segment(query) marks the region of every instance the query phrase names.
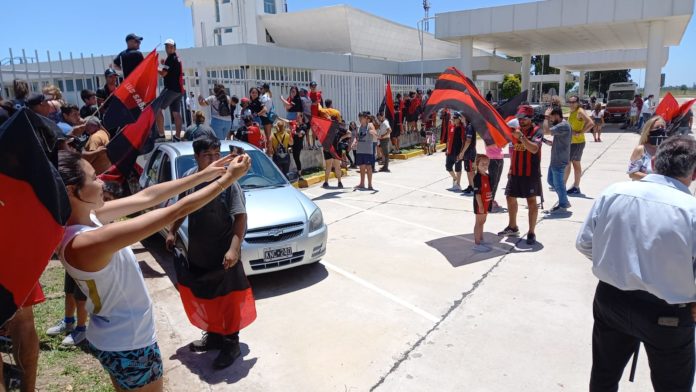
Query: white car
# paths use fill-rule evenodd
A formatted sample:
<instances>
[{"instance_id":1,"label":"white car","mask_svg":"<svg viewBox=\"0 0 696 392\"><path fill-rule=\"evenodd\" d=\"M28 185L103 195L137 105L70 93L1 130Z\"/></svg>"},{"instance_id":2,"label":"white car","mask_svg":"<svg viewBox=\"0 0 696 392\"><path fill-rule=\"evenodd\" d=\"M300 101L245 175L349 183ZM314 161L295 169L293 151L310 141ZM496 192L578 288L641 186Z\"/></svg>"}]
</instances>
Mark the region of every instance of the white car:
<instances>
[{"instance_id":1,"label":"white car","mask_svg":"<svg viewBox=\"0 0 696 392\"><path fill-rule=\"evenodd\" d=\"M281 270L320 261L326 252L327 238L327 227L324 223L320 208L291 184L264 152L247 143L232 141L221 141L221 152L223 156L229 153L230 146L242 147L252 160L250 171L238 181L245 192L248 219L247 230L242 246L241 259L246 275L252 275ZM188 170L196 165L192 142L159 143L147 160L138 185L143 189L154 184L180 178ZM179 230L177 247L184 250L188 249L188 223L186 219ZM161 206L166 206L175 202L177 198L172 198ZM163 230L162 235L168 234Z\"/></svg>"}]
</instances>

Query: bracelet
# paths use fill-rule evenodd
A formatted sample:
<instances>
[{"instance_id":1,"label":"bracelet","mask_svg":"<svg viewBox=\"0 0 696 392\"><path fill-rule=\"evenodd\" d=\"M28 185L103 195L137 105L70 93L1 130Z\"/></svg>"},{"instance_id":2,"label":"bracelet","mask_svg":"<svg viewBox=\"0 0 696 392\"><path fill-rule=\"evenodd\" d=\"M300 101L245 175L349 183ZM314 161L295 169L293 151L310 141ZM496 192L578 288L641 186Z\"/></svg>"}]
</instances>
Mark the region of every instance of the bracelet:
<instances>
[{"instance_id":1,"label":"bracelet","mask_svg":"<svg viewBox=\"0 0 696 392\"><path fill-rule=\"evenodd\" d=\"M224 188L220 182L220 180L215 180L215 182L219 187L220 189L220 193L224 192Z\"/></svg>"}]
</instances>

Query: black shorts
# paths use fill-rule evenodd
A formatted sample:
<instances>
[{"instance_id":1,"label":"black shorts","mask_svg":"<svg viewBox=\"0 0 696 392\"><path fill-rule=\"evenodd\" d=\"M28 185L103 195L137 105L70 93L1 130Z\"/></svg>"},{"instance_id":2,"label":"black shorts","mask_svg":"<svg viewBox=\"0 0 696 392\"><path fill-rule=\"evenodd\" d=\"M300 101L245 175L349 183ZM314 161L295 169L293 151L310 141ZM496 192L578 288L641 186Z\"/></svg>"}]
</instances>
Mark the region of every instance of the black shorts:
<instances>
[{"instance_id":1,"label":"black shorts","mask_svg":"<svg viewBox=\"0 0 696 392\"><path fill-rule=\"evenodd\" d=\"M570 144L570 161L581 161L581 160L586 143L583 142L581 143Z\"/></svg>"},{"instance_id":2,"label":"black shorts","mask_svg":"<svg viewBox=\"0 0 696 392\"><path fill-rule=\"evenodd\" d=\"M323 151L324 160L327 160L336 159L331 152Z\"/></svg>"},{"instance_id":3,"label":"black shorts","mask_svg":"<svg viewBox=\"0 0 696 392\"><path fill-rule=\"evenodd\" d=\"M447 155L446 158L446 162L445 167L448 172L454 171L458 173L462 171L462 162L461 160L457 160L457 155L455 154L451 154L453 155Z\"/></svg>"},{"instance_id":4,"label":"black shorts","mask_svg":"<svg viewBox=\"0 0 696 392\"><path fill-rule=\"evenodd\" d=\"M399 138L401 135L401 126L399 123L392 128L392 131L390 135L391 138Z\"/></svg>"},{"instance_id":5,"label":"black shorts","mask_svg":"<svg viewBox=\"0 0 696 392\"><path fill-rule=\"evenodd\" d=\"M80 288L76 284L73 278L65 271L64 284L64 290L65 294L73 294L76 300L80 301L84 301L87 299L85 294L83 294Z\"/></svg>"},{"instance_id":6,"label":"black shorts","mask_svg":"<svg viewBox=\"0 0 696 392\"><path fill-rule=\"evenodd\" d=\"M419 115L417 114L407 114L406 119L407 122L417 122L419 117Z\"/></svg>"},{"instance_id":7,"label":"black shorts","mask_svg":"<svg viewBox=\"0 0 696 392\"><path fill-rule=\"evenodd\" d=\"M472 172L474 168L474 160L465 158L463 162L464 162L464 170L467 172Z\"/></svg>"},{"instance_id":8,"label":"black shorts","mask_svg":"<svg viewBox=\"0 0 696 392\"><path fill-rule=\"evenodd\" d=\"M510 176L505 190L505 194L507 197L518 198L523 198L542 197L542 185L540 177Z\"/></svg>"},{"instance_id":9,"label":"black shorts","mask_svg":"<svg viewBox=\"0 0 696 392\"><path fill-rule=\"evenodd\" d=\"M273 123L269 118L268 116L259 116L260 122L261 120L261 125L265 126L266 125L272 125Z\"/></svg>"},{"instance_id":10,"label":"black shorts","mask_svg":"<svg viewBox=\"0 0 696 392\"><path fill-rule=\"evenodd\" d=\"M181 101L182 93L171 90L164 88L158 97L160 108L169 108L170 112L174 112L179 113L181 109Z\"/></svg>"}]
</instances>

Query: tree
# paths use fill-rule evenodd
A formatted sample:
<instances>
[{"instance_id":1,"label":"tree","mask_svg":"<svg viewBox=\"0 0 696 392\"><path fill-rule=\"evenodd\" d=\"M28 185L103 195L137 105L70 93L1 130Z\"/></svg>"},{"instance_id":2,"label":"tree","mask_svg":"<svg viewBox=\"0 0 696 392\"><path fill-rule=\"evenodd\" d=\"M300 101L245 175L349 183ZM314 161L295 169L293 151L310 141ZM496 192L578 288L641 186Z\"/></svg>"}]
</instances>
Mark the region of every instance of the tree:
<instances>
[{"instance_id":1,"label":"tree","mask_svg":"<svg viewBox=\"0 0 696 392\"><path fill-rule=\"evenodd\" d=\"M680 89L684 95L685 95L688 89L687 85L686 84L682 84L680 87Z\"/></svg>"},{"instance_id":2,"label":"tree","mask_svg":"<svg viewBox=\"0 0 696 392\"><path fill-rule=\"evenodd\" d=\"M606 93L611 83L628 82L630 79L630 69L623 69L625 70L604 71L590 72L586 73L586 79L589 83L589 87L585 91L592 92L598 92L606 97Z\"/></svg>"},{"instance_id":3,"label":"tree","mask_svg":"<svg viewBox=\"0 0 696 392\"><path fill-rule=\"evenodd\" d=\"M509 99L521 93L521 81L517 75L509 74L505 75L502 87L502 94L504 99Z\"/></svg>"}]
</instances>

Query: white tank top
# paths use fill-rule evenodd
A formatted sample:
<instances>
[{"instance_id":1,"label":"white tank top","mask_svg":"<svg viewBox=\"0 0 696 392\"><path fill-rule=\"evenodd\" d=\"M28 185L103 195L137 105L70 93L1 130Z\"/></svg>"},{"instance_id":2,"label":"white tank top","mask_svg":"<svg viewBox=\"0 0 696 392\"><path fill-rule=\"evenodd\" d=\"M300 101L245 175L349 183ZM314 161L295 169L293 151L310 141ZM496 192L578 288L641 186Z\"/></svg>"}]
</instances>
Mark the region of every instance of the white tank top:
<instances>
[{"instance_id":1,"label":"white tank top","mask_svg":"<svg viewBox=\"0 0 696 392\"><path fill-rule=\"evenodd\" d=\"M58 249L60 260L68 273L87 297L87 309L90 315L90 321L87 331L87 339L98 349L104 351L129 351L149 346L156 342L156 335L152 304L139 266L135 256L130 247L123 248L114 254L106 267L96 272L85 272L72 267L65 261L64 250L66 245L82 232L98 228L81 225L73 225L68 227ZM92 216L93 223L102 226L96 217Z\"/></svg>"}]
</instances>

